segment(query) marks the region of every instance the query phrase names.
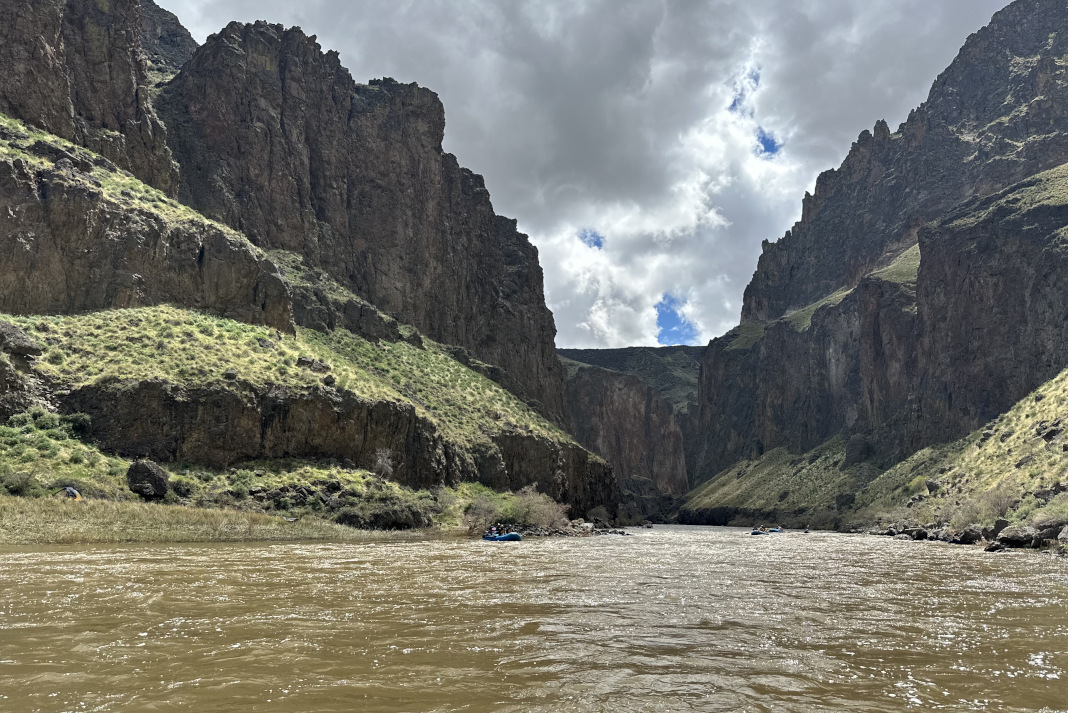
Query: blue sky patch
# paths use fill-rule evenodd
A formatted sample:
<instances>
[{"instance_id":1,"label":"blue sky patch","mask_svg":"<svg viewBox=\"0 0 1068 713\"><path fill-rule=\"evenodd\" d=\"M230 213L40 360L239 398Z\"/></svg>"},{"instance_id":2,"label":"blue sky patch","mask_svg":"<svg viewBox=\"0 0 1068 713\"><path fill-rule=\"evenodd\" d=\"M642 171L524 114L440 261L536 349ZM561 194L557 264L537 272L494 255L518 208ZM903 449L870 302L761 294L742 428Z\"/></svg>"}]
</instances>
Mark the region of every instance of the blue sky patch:
<instances>
[{"instance_id":1,"label":"blue sky patch","mask_svg":"<svg viewBox=\"0 0 1068 713\"><path fill-rule=\"evenodd\" d=\"M745 104L750 94L759 87L761 77L759 69L754 69L747 74L744 80L739 81L736 85L735 92L728 110L733 113L738 114L751 114L751 111L746 108Z\"/></svg>"},{"instance_id":2,"label":"blue sky patch","mask_svg":"<svg viewBox=\"0 0 1068 713\"><path fill-rule=\"evenodd\" d=\"M584 229L579 232L578 238L588 247L600 250L603 248L605 240L603 235L591 229Z\"/></svg>"},{"instance_id":3,"label":"blue sky patch","mask_svg":"<svg viewBox=\"0 0 1068 713\"><path fill-rule=\"evenodd\" d=\"M760 149L760 153L769 156L777 154L784 144L779 141L771 134L760 126L757 137Z\"/></svg>"},{"instance_id":4,"label":"blue sky patch","mask_svg":"<svg viewBox=\"0 0 1068 713\"><path fill-rule=\"evenodd\" d=\"M666 294L656 306L657 316L658 335L657 340L660 345L698 345L698 333L696 327L682 316L679 310L685 305L685 301L681 301L671 295Z\"/></svg>"}]
</instances>

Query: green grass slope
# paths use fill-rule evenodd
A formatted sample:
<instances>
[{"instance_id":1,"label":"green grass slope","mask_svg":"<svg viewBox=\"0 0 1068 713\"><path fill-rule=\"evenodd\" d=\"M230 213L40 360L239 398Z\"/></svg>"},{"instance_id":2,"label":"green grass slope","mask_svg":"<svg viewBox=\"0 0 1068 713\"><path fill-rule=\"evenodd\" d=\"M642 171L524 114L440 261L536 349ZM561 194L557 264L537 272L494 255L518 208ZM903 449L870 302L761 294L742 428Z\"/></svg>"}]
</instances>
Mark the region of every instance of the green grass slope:
<instances>
[{"instance_id":1,"label":"green grass slope","mask_svg":"<svg viewBox=\"0 0 1068 713\"><path fill-rule=\"evenodd\" d=\"M308 387L322 383L325 374L309 367L305 360L316 360L327 365L337 387L367 399L408 402L438 426L445 437L464 444L487 442L490 434L507 430L534 434L562 442L572 442L568 435L503 388L453 359L445 347L424 339L422 349L406 342L371 342L340 329L328 334L300 328L295 336L281 335L274 330L175 307L156 307L108 311L72 316L0 316L0 320L16 323L46 348L35 368L62 388L73 388L104 379L142 380L157 379L188 386L223 384L236 378L257 385Z\"/></svg>"},{"instance_id":2,"label":"green grass slope","mask_svg":"<svg viewBox=\"0 0 1068 713\"><path fill-rule=\"evenodd\" d=\"M754 460L740 462L716 475L690 493L681 509L680 518L683 522L707 522L745 526L762 523L783 524L790 527L833 527L839 519L842 511L851 505L845 494L856 492L878 477L879 471L868 463L859 463L843 469L845 443L836 437L806 454L792 454L784 448L775 449Z\"/></svg>"},{"instance_id":3,"label":"green grass slope","mask_svg":"<svg viewBox=\"0 0 1068 713\"><path fill-rule=\"evenodd\" d=\"M694 521L713 512L722 521L746 525L758 520L781 520L791 525L865 527L877 522L937 522L959 527L974 523L986 526L1002 516L1016 523L1045 526L1068 518L1068 476L1068 368L990 424L960 440L923 449L882 473L872 463L859 463L842 470L846 444L838 437L807 453L795 455L781 448L765 453L761 458L733 465L690 493L682 509L682 520Z\"/></svg>"}]
</instances>

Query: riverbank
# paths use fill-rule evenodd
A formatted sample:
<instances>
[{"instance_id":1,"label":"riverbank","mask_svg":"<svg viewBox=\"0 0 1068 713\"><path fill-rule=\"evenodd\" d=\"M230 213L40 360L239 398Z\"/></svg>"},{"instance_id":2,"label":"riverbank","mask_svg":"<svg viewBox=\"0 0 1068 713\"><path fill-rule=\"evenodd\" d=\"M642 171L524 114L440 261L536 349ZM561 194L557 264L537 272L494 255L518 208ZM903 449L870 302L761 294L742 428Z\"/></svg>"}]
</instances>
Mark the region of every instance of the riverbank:
<instances>
[{"instance_id":1,"label":"riverbank","mask_svg":"<svg viewBox=\"0 0 1068 713\"><path fill-rule=\"evenodd\" d=\"M413 538L426 536L426 529L391 533L355 529L311 516L304 516L291 523L281 517L236 510L198 508L127 501L90 500L76 501L50 498L27 498L0 496L0 545L89 544L288 541L363 541L385 537Z\"/></svg>"}]
</instances>

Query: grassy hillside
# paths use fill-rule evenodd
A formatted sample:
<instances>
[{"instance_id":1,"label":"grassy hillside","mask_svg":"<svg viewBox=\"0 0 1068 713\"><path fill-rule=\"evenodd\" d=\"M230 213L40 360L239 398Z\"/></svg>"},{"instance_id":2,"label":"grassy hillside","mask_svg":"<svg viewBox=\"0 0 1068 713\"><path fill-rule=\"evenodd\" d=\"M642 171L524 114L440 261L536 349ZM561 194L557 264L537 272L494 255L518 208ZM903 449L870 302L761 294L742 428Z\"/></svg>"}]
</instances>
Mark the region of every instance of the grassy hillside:
<instances>
[{"instance_id":1,"label":"grassy hillside","mask_svg":"<svg viewBox=\"0 0 1068 713\"><path fill-rule=\"evenodd\" d=\"M151 212L168 223L209 224L235 238L248 242L242 234L222 224L211 220L134 177L97 154L58 137L35 128L0 113L0 160L20 160L37 169L54 169L56 161L68 156L76 170L66 174L62 180L100 191L107 200L123 208ZM249 242L249 247L258 252Z\"/></svg>"},{"instance_id":2,"label":"grassy hillside","mask_svg":"<svg viewBox=\"0 0 1068 713\"><path fill-rule=\"evenodd\" d=\"M202 385L240 380L259 385L275 384L310 388L332 375L338 387L370 400L388 400L413 403L419 413L432 420L447 438L466 444L488 441L489 434L505 430L525 432L569 443L570 437L503 388L451 358L444 347L424 339L424 349L408 343L370 342L339 329L330 334L300 328L294 337L273 330L167 305L147 308L115 310L72 316L1 316L0 320L15 322L47 349L37 363L37 370L68 389L107 378L146 380L160 379L181 385Z\"/></svg>"},{"instance_id":3,"label":"grassy hillside","mask_svg":"<svg viewBox=\"0 0 1068 713\"><path fill-rule=\"evenodd\" d=\"M754 460L741 462L723 471L691 492L682 509L691 513L718 511L717 521L721 524L749 525L772 522L789 526L832 527L840 515L840 509L849 507L841 495L859 490L879 476L879 471L867 463L856 464L843 470L845 443L837 437L806 454L792 454L784 448L775 449Z\"/></svg>"},{"instance_id":4,"label":"grassy hillside","mask_svg":"<svg viewBox=\"0 0 1068 713\"><path fill-rule=\"evenodd\" d=\"M691 492L682 510L696 513L716 508L733 509L737 524L750 524L755 519L781 519L790 524L834 525L848 527L908 519L920 522L943 522L960 527L973 523L988 525L1000 516L1022 524L1047 525L1052 522L1068 522L1068 493L1058 494L1060 484L1068 485L1068 369L1023 399L996 421L960 440L927 448L882 473L866 462L841 470L846 444L838 437L808 453L793 455L780 447L755 460L738 463Z\"/></svg>"},{"instance_id":5,"label":"grassy hillside","mask_svg":"<svg viewBox=\"0 0 1068 713\"><path fill-rule=\"evenodd\" d=\"M696 402L700 363L704 347L672 346L668 347L631 347L620 349L559 349L558 353L562 358L581 364L594 366L634 376L660 392L677 411L685 409L689 403Z\"/></svg>"},{"instance_id":6,"label":"grassy hillside","mask_svg":"<svg viewBox=\"0 0 1068 713\"><path fill-rule=\"evenodd\" d=\"M1068 513L1068 498L1059 497L1047 505L1034 496L1068 481L1068 440L1064 437L1068 422L1068 369L1019 402L1009 411L983 428L958 441L925 449L890 469L857 496L857 505L862 513L871 516L885 513L913 498L920 510L951 518L989 521L1007 511L1011 519L1022 521L1042 516L1050 508L1065 507ZM1006 510L1006 503L1014 505Z\"/></svg>"}]
</instances>

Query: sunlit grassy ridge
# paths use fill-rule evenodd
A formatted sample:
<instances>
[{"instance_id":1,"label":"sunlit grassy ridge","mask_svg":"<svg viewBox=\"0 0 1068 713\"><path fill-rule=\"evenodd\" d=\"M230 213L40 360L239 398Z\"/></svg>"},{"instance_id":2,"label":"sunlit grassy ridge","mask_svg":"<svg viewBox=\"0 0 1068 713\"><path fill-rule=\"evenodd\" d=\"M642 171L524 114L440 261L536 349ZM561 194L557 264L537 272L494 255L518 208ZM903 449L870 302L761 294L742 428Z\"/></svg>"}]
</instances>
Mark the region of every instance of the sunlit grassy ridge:
<instances>
[{"instance_id":1,"label":"sunlit grassy ridge","mask_svg":"<svg viewBox=\"0 0 1068 713\"><path fill-rule=\"evenodd\" d=\"M327 364L337 387L367 399L412 403L420 414L435 422L445 436L459 443L486 442L491 434L505 430L525 432L569 443L571 438L505 389L452 359L443 348L425 339L423 350L408 343L370 342L339 329L330 334L300 328L295 336L277 334L275 330L169 306L115 310L72 316L0 316L21 326L47 349L36 364L39 371L70 388L106 379L131 380L159 379L184 386L224 385L237 379L260 387L273 384L308 388L323 384L326 373L297 362L302 356Z\"/></svg>"},{"instance_id":2,"label":"sunlit grassy ridge","mask_svg":"<svg viewBox=\"0 0 1068 713\"><path fill-rule=\"evenodd\" d=\"M843 493L854 492L878 476L878 472L871 464L861 463L841 470L846 446L841 438L833 438L807 454L792 454L784 448L777 448L756 459L740 462L723 471L690 493L684 509L696 511L709 508L723 507L773 513L785 524L821 526L828 525L837 517L838 509L836 498ZM747 521L739 524L752 524Z\"/></svg>"},{"instance_id":3,"label":"sunlit grassy ridge","mask_svg":"<svg viewBox=\"0 0 1068 713\"><path fill-rule=\"evenodd\" d=\"M899 284L915 284L917 279L921 256L919 244L917 244L902 252L891 264L884 268L873 272L872 277Z\"/></svg>"},{"instance_id":4,"label":"sunlit grassy ridge","mask_svg":"<svg viewBox=\"0 0 1068 713\"><path fill-rule=\"evenodd\" d=\"M725 336L734 338L726 350L748 350L758 342L764 335L766 328L764 324L756 322L747 322L739 325L729 332Z\"/></svg>"},{"instance_id":5,"label":"sunlit grassy ridge","mask_svg":"<svg viewBox=\"0 0 1068 713\"><path fill-rule=\"evenodd\" d=\"M20 159L35 169L50 169L54 167L54 160L33 147L38 141L62 151L80 161L80 170L61 179L70 183L77 183L101 191L103 197L123 208L143 210L154 214L167 223L209 224L233 238L245 242L251 250L260 253L242 234L220 223L215 222L123 171L95 153L56 136L35 128L4 114L0 114L0 160Z\"/></svg>"},{"instance_id":6,"label":"sunlit grassy ridge","mask_svg":"<svg viewBox=\"0 0 1068 713\"><path fill-rule=\"evenodd\" d=\"M1038 174L999 193L976 202L966 204L947 219L946 227L952 229L963 229L979 224L994 215L1015 214L1023 214L1035 209L1068 205L1068 163ZM1068 236L1068 227L1059 230L1059 237Z\"/></svg>"},{"instance_id":7,"label":"sunlit grassy ridge","mask_svg":"<svg viewBox=\"0 0 1068 713\"><path fill-rule=\"evenodd\" d=\"M1045 504L1033 495L1068 480L1068 369L1024 398L1000 418L960 440L923 449L902 462L881 473L870 463L861 463L841 471L846 444L838 437L807 453L795 455L779 447L754 460L741 462L722 472L692 492L684 508L691 510L715 507L729 507L768 512L797 513L795 522L867 523L878 519L987 524L1001 515L1020 523L1051 521L1060 516L1068 523L1068 496L1062 495ZM855 500L846 504L836 499L855 494Z\"/></svg>"},{"instance_id":8,"label":"sunlit grassy ridge","mask_svg":"<svg viewBox=\"0 0 1068 713\"><path fill-rule=\"evenodd\" d=\"M1068 444L1063 431L1068 425L1068 369L1015 404L1012 409L987 426L958 441L924 449L887 471L858 496L858 504L885 509L914 494L931 495L926 506L937 509L965 498L976 498L999 489L1020 497L1068 480ZM926 479L936 480L940 487L935 493L929 493ZM1020 519L1031 513L1015 513Z\"/></svg>"},{"instance_id":9,"label":"sunlit grassy ridge","mask_svg":"<svg viewBox=\"0 0 1068 713\"><path fill-rule=\"evenodd\" d=\"M784 316L781 320L789 324L795 329L799 331L806 331L811 325L811 321L812 317L817 310L824 306L833 306L838 304L850 294L853 290L850 288L843 288L803 308L799 309Z\"/></svg>"}]
</instances>

